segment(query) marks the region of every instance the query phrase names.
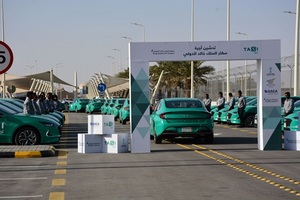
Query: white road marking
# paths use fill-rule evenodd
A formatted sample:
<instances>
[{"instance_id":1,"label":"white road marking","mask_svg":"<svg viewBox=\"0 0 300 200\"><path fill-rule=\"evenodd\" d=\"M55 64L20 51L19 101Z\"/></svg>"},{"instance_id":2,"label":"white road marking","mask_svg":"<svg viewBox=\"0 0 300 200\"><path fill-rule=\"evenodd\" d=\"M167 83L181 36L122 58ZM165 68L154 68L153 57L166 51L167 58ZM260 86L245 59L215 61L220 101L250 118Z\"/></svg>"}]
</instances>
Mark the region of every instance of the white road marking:
<instances>
[{"instance_id":1,"label":"white road marking","mask_svg":"<svg viewBox=\"0 0 300 200\"><path fill-rule=\"evenodd\" d=\"M0 195L0 199L17 199L32 198L43 198L43 195L32 195L30 196L3 196L1 197Z\"/></svg>"},{"instance_id":2,"label":"white road marking","mask_svg":"<svg viewBox=\"0 0 300 200\"><path fill-rule=\"evenodd\" d=\"M10 181L19 180L45 180L48 178L46 177L34 177L30 178L0 178L0 181L9 181L12 180Z\"/></svg>"}]
</instances>

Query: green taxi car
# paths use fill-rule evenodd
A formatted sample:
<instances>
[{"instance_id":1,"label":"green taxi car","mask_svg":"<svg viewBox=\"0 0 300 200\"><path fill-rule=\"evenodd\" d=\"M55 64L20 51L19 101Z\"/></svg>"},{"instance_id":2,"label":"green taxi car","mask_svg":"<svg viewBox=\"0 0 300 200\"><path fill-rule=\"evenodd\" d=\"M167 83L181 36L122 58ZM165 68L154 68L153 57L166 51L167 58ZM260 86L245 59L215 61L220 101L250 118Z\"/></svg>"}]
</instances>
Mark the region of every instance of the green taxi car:
<instances>
[{"instance_id":1,"label":"green taxi car","mask_svg":"<svg viewBox=\"0 0 300 200\"><path fill-rule=\"evenodd\" d=\"M125 101L125 98L117 98L113 106L112 107L111 112L110 110L111 115L115 115L114 116L115 121L117 121L117 119L119 116L119 112Z\"/></svg>"},{"instance_id":2,"label":"green taxi car","mask_svg":"<svg viewBox=\"0 0 300 200\"><path fill-rule=\"evenodd\" d=\"M126 99L124 102L123 106L120 108L119 115L119 119L120 123L125 124L126 124L126 122L130 120L130 103L129 99Z\"/></svg>"},{"instance_id":3,"label":"green taxi car","mask_svg":"<svg viewBox=\"0 0 300 200\"><path fill-rule=\"evenodd\" d=\"M91 99L89 103L87 104L85 108L85 112L88 113L92 114L94 112L101 112L101 108L105 101L105 99Z\"/></svg>"},{"instance_id":4,"label":"green taxi car","mask_svg":"<svg viewBox=\"0 0 300 200\"><path fill-rule=\"evenodd\" d=\"M101 114L103 115L107 114L107 108L109 104L110 100L111 99L105 99L105 101L103 105L101 107Z\"/></svg>"},{"instance_id":5,"label":"green taxi car","mask_svg":"<svg viewBox=\"0 0 300 200\"><path fill-rule=\"evenodd\" d=\"M70 105L69 103L69 111L72 112L84 112L87 104L88 104L90 100L88 99L79 98L75 99Z\"/></svg>"},{"instance_id":6,"label":"green taxi car","mask_svg":"<svg viewBox=\"0 0 300 200\"><path fill-rule=\"evenodd\" d=\"M107 107L107 113L105 114L109 115L113 115L112 114L113 107L116 101L115 97L114 99L110 99L110 100Z\"/></svg>"},{"instance_id":7,"label":"green taxi car","mask_svg":"<svg viewBox=\"0 0 300 200\"><path fill-rule=\"evenodd\" d=\"M8 143L18 145L33 145L51 143L55 143L59 142L61 133L61 125L57 122L45 116L37 115L30 115L17 112L0 103L0 116L1 114L0 123L1 124L0 131L0 143Z\"/></svg>"},{"instance_id":8,"label":"green taxi car","mask_svg":"<svg viewBox=\"0 0 300 200\"><path fill-rule=\"evenodd\" d=\"M150 117L150 134L154 139L156 144L162 143L162 139L166 138L185 137L192 137L196 138L203 137L205 138L206 143L213 143L214 137L214 125L213 120L210 113L206 109L203 103L199 99L193 98L166 98L160 100L156 105Z\"/></svg>"},{"instance_id":9,"label":"green taxi car","mask_svg":"<svg viewBox=\"0 0 300 200\"><path fill-rule=\"evenodd\" d=\"M293 131L299 131L299 114L300 110L296 110L298 111L291 113L293 114L290 114L284 118L283 128L284 130Z\"/></svg>"}]
</instances>

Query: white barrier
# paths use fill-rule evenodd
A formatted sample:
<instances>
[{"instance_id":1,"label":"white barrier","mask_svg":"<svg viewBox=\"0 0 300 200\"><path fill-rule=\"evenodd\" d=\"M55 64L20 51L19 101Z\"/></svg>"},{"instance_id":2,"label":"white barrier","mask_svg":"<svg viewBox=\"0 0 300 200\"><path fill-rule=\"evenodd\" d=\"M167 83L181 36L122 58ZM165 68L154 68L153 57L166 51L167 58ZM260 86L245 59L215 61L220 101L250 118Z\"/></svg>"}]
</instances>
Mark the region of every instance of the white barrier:
<instances>
[{"instance_id":1,"label":"white barrier","mask_svg":"<svg viewBox=\"0 0 300 200\"><path fill-rule=\"evenodd\" d=\"M300 131L284 131L284 149L287 150L293 150L300 151Z\"/></svg>"},{"instance_id":2,"label":"white barrier","mask_svg":"<svg viewBox=\"0 0 300 200\"><path fill-rule=\"evenodd\" d=\"M88 115L88 134L113 134L115 131L114 116L112 115Z\"/></svg>"},{"instance_id":3,"label":"white barrier","mask_svg":"<svg viewBox=\"0 0 300 200\"><path fill-rule=\"evenodd\" d=\"M102 151L102 149L103 139L101 135L83 134L78 134L78 153L101 153Z\"/></svg>"},{"instance_id":4,"label":"white barrier","mask_svg":"<svg viewBox=\"0 0 300 200\"><path fill-rule=\"evenodd\" d=\"M128 147L128 143L129 133L115 133L117 134L105 135L103 136L102 145L102 152L105 153L124 153L129 151Z\"/></svg>"}]
</instances>

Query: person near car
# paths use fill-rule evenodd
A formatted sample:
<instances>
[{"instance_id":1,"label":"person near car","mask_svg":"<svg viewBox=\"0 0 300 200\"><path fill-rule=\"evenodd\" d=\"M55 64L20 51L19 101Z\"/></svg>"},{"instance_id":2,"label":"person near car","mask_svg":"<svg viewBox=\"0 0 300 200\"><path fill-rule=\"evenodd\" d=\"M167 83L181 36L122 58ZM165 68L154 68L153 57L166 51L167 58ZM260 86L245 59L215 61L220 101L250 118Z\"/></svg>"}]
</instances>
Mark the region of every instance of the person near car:
<instances>
[{"instance_id":1,"label":"person near car","mask_svg":"<svg viewBox=\"0 0 300 200\"><path fill-rule=\"evenodd\" d=\"M33 95L32 104L36 115L41 115L42 113L39 106L38 107L37 101L37 97L36 93L33 93Z\"/></svg>"},{"instance_id":2,"label":"person near car","mask_svg":"<svg viewBox=\"0 0 300 200\"><path fill-rule=\"evenodd\" d=\"M238 92L238 113L240 120L240 125L237 127L241 128L244 127L244 119L243 117L246 106L246 99L243 95L242 97L242 92L240 89Z\"/></svg>"},{"instance_id":3,"label":"person near car","mask_svg":"<svg viewBox=\"0 0 300 200\"><path fill-rule=\"evenodd\" d=\"M229 106L228 111L232 110L234 107L235 103L235 99L232 94L233 93L229 93Z\"/></svg>"},{"instance_id":4,"label":"person near car","mask_svg":"<svg viewBox=\"0 0 300 200\"><path fill-rule=\"evenodd\" d=\"M217 101L217 105L218 111L224 108L225 104L225 98L223 97L223 93L221 92L219 92L219 97Z\"/></svg>"},{"instance_id":5,"label":"person near car","mask_svg":"<svg viewBox=\"0 0 300 200\"><path fill-rule=\"evenodd\" d=\"M203 98L203 102L208 112L212 111L211 110L211 99L209 98L209 94L206 94L206 96L204 100Z\"/></svg>"},{"instance_id":6,"label":"person near car","mask_svg":"<svg viewBox=\"0 0 300 200\"><path fill-rule=\"evenodd\" d=\"M37 102L36 102L38 106L41 111L42 114L48 114L46 110L46 106L44 101L44 97L41 93L38 97Z\"/></svg>"},{"instance_id":7,"label":"person near car","mask_svg":"<svg viewBox=\"0 0 300 200\"><path fill-rule=\"evenodd\" d=\"M293 99L290 98L290 92L286 92L285 95L286 98L284 102L284 116L288 116L289 114L293 113L294 109L294 103Z\"/></svg>"},{"instance_id":8,"label":"person near car","mask_svg":"<svg viewBox=\"0 0 300 200\"><path fill-rule=\"evenodd\" d=\"M58 96L57 95L53 95L53 106L54 110L59 110L61 106L59 101L58 100Z\"/></svg>"},{"instance_id":9,"label":"person near car","mask_svg":"<svg viewBox=\"0 0 300 200\"><path fill-rule=\"evenodd\" d=\"M33 97L33 93L32 91L28 91L26 95L26 98L23 105L23 113L26 114L35 115L35 112L32 101Z\"/></svg>"},{"instance_id":10,"label":"person near car","mask_svg":"<svg viewBox=\"0 0 300 200\"><path fill-rule=\"evenodd\" d=\"M47 112L52 112L54 111L53 96L51 92L47 93L47 95L45 101L46 108Z\"/></svg>"}]
</instances>

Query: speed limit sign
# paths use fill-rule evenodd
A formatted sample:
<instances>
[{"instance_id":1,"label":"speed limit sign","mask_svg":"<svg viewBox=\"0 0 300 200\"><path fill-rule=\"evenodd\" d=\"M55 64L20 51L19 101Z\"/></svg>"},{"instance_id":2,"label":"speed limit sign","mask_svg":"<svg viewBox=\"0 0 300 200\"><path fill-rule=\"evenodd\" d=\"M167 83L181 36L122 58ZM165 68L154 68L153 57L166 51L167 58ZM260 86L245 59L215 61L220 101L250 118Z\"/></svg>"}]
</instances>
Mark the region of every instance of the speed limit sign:
<instances>
[{"instance_id":1,"label":"speed limit sign","mask_svg":"<svg viewBox=\"0 0 300 200\"><path fill-rule=\"evenodd\" d=\"M0 74L2 74L9 70L12 65L13 61L13 53L9 46L5 43L1 41L0 42Z\"/></svg>"}]
</instances>

